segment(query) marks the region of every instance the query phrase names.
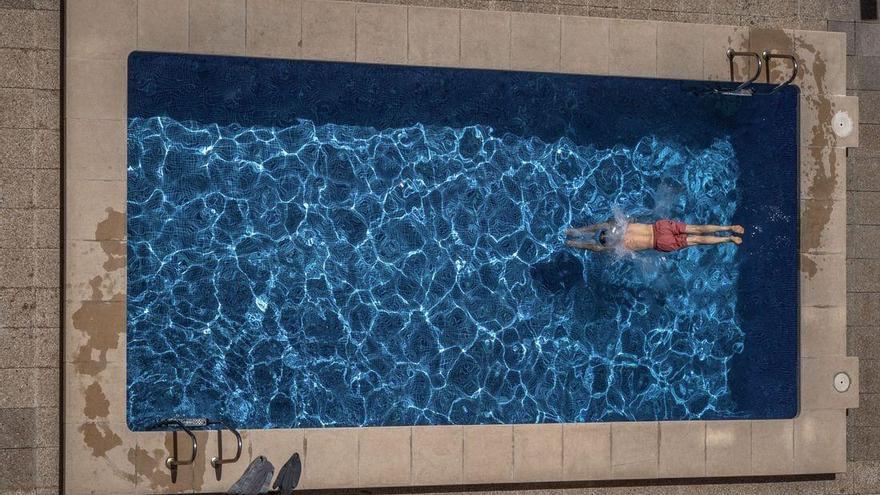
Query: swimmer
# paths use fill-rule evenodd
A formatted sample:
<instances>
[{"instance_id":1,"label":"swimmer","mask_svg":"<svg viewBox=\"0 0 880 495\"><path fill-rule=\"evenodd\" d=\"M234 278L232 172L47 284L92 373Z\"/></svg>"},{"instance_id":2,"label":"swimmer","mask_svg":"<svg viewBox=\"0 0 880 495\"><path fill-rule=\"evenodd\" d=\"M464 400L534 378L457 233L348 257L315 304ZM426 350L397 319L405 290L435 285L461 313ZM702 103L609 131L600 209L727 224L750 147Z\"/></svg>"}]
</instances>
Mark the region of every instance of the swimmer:
<instances>
[{"instance_id":1,"label":"swimmer","mask_svg":"<svg viewBox=\"0 0 880 495\"><path fill-rule=\"evenodd\" d=\"M612 220L579 228L566 230L567 237L566 246L598 252L613 250L619 246L630 251L639 251L652 249L662 252L670 252L700 245L712 245L732 242L737 245L741 244L742 238L735 235L720 236L710 235L720 232L731 232L741 235L745 232L741 225L722 226L714 225L691 225L678 221L662 219L651 224L631 223Z\"/></svg>"}]
</instances>

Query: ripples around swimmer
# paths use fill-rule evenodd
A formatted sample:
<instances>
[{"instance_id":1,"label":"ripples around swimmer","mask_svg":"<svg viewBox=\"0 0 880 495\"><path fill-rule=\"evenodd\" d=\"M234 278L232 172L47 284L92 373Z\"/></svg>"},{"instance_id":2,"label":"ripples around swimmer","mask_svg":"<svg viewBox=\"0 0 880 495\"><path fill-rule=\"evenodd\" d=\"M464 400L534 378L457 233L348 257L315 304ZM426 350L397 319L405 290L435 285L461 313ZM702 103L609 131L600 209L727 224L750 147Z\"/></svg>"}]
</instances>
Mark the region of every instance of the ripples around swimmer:
<instances>
[{"instance_id":1,"label":"ripples around swimmer","mask_svg":"<svg viewBox=\"0 0 880 495\"><path fill-rule=\"evenodd\" d=\"M128 126L128 411L131 427L141 428L156 418L174 416L223 416L243 428L384 425L517 423L692 419L740 416L727 384L729 359L742 350L743 336L736 313L737 264L734 246L692 249L663 256L653 253L619 257L572 251L563 246L565 228L607 220L617 207L633 219L652 222L659 213L693 223L728 223L737 207L737 165L730 141L723 137L699 151L649 136L608 149L498 133L482 125L454 128L419 125L385 130L302 121L285 128L183 123L166 118L133 118Z\"/></svg>"}]
</instances>

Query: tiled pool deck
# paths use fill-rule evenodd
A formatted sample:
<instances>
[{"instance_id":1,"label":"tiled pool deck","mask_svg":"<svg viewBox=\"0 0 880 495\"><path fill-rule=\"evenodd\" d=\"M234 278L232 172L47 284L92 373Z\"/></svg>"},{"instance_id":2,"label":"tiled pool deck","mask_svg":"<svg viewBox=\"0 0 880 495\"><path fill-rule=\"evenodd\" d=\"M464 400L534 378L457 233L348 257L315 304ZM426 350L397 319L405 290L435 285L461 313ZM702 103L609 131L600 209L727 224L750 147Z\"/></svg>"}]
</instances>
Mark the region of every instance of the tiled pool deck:
<instances>
[{"instance_id":1,"label":"tiled pool deck","mask_svg":"<svg viewBox=\"0 0 880 495\"><path fill-rule=\"evenodd\" d=\"M256 455L266 455L278 468L294 450L304 455L303 488L335 488L832 473L846 471L846 409L858 406L858 361L846 355L846 148L858 145L858 101L845 95L846 37L841 33L788 30L307 0L299 1L190 0L189 5L171 0L70 2L67 12L66 109L66 291L65 487L68 493L155 493L224 491ZM172 436L162 433L132 433L125 424L125 300L126 56L133 50L147 50L579 73L726 80L729 71L724 53L728 47L758 51L769 49L795 53L804 69L796 82L802 87L801 214L802 218L801 413L795 420L765 421L674 422L245 431L243 459L225 468L222 481L215 481L208 459L216 454L216 437L199 432L200 453L193 466L183 468L175 485L163 463L169 453ZM855 131L844 138L831 131L831 118L842 109L853 118ZM837 393L831 383L836 371L846 371L854 380L849 392Z\"/></svg>"}]
</instances>

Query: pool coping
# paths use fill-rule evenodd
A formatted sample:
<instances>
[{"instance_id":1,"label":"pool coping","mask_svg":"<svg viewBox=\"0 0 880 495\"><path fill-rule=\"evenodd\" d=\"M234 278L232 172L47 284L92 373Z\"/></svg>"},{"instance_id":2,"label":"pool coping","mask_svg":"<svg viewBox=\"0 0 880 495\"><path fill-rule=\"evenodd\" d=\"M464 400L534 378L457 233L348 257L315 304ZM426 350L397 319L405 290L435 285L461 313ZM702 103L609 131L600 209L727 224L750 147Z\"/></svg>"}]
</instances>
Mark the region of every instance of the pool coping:
<instances>
[{"instance_id":1,"label":"pool coping","mask_svg":"<svg viewBox=\"0 0 880 495\"><path fill-rule=\"evenodd\" d=\"M305 458L301 488L351 488L808 474L846 471L846 409L858 406L858 359L846 356L845 241L846 235L845 150L858 144L858 100L845 95L845 34L838 33L310 0L90 0L69 5L66 12L65 109L65 359L65 490L69 493L160 493L224 491L254 457L264 454L279 468L294 450ZM163 463L171 447L171 434L129 431L125 421L125 231L127 55L134 50L239 55L668 78L722 80L728 77L726 48L794 52L804 70L795 82L801 86L801 203L800 413L792 420L640 422L572 424L391 427L279 430L243 430L243 459L224 468L222 481L215 480L209 461L216 453L216 434L197 433L200 449L194 465L182 468L174 485ZM854 125L851 134L835 135L830 119L846 111ZM837 371L847 371L853 384L846 393L835 392L831 381ZM232 437L226 436L225 456L231 455Z\"/></svg>"}]
</instances>

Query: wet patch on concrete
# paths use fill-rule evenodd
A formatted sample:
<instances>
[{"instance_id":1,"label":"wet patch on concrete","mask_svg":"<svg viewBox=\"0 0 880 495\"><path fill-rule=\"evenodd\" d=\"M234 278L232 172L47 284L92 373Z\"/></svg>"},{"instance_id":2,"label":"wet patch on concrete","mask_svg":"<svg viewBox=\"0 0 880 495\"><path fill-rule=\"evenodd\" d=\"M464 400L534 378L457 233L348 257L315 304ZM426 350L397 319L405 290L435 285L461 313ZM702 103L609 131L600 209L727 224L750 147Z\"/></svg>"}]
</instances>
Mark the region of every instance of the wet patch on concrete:
<instances>
[{"instance_id":1,"label":"wet patch on concrete","mask_svg":"<svg viewBox=\"0 0 880 495\"><path fill-rule=\"evenodd\" d=\"M108 361L108 352L119 348L121 337L125 329L125 315L124 306L118 302L94 301L83 301L78 309L73 313L72 318L73 327L84 334L86 338L85 342L74 351L73 362L78 373L94 376L106 369Z\"/></svg>"},{"instance_id":2,"label":"wet patch on concrete","mask_svg":"<svg viewBox=\"0 0 880 495\"><path fill-rule=\"evenodd\" d=\"M107 452L117 447L122 445L122 439L107 425L96 423L87 423L80 426L78 430L83 436L85 444L91 451L91 455L98 457L102 457L106 456Z\"/></svg>"},{"instance_id":3,"label":"wet patch on concrete","mask_svg":"<svg viewBox=\"0 0 880 495\"><path fill-rule=\"evenodd\" d=\"M739 81L743 81L749 78L750 74L750 64L734 64L734 80ZM741 51L745 50L748 38L744 37L735 37L731 34L727 39L727 46L736 50Z\"/></svg>"},{"instance_id":4,"label":"wet patch on concrete","mask_svg":"<svg viewBox=\"0 0 880 495\"><path fill-rule=\"evenodd\" d=\"M100 275L92 278L89 282L89 284L92 290L91 299L98 301L102 300L103 296L101 289L103 279Z\"/></svg>"},{"instance_id":5,"label":"wet patch on concrete","mask_svg":"<svg viewBox=\"0 0 880 495\"><path fill-rule=\"evenodd\" d=\"M95 234L95 239L100 240L120 240L125 238L126 226L126 217L124 213L115 211L111 208L106 208L107 216L104 220L98 223Z\"/></svg>"},{"instance_id":6,"label":"wet patch on concrete","mask_svg":"<svg viewBox=\"0 0 880 495\"><path fill-rule=\"evenodd\" d=\"M96 419L108 417L110 412L109 408L110 404L103 392L101 387L96 381L85 389L85 407L83 412L88 419Z\"/></svg>"},{"instance_id":7,"label":"wet patch on concrete","mask_svg":"<svg viewBox=\"0 0 880 495\"><path fill-rule=\"evenodd\" d=\"M108 257L103 266L106 271L110 272L126 268L126 245L124 242L114 241L99 241L103 250Z\"/></svg>"},{"instance_id":8,"label":"wet patch on concrete","mask_svg":"<svg viewBox=\"0 0 880 495\"><path fill-rule=\"evenodd\" d=\"M833 151L833 139L829 132L833 109L831 100L817 94L802 93L802 114L806 112L815 115L815 119L801 119L802 122L813 122L812 128L804 129L808 138L799 145L809 147L801 152L808 153L816 167L807 171L801 163L801 173L809 173L808 190L802 192L813 198L831 198L838 184L838 169L837 156ZM792 36L783 29L755 28L750 31L750 48L760 54L765 50L778 53L793 54L798 60L804 78L809 77L809 84L824 91L827 66L824 55L801 36ZM801 213L801 252L820 251L823 235L831 219L834 201L805 201ZM790 66L779 63L763 68L771 73L770 82L782 82L790 76ZM802 257L801 270L811 278L818 272L815 262Z\"/></svg>"},{"instance_id":9,"label":"wet patch on concrete","mask_svg":"<svg viewBox=\"0 0 880 495\"><path fill-rule=\"evenodd\" d=\"M760 55L765 50L769 52L791 54L794 50L794 45L791 35L784 30L779 28L750 28L749 48ZM790 73L790 69L788 65L781 62L771 62L771 67L763 67L763 71L770 70L770 82L780 83L786 80ZM765 82L765 76L762 71L760 82ZM752 66L750 70L754 71L756 67Z\"/></svg>"},{"instance_id":10,"label":"wet patch on concrete","mask_svg":"<svg viewBox=\"0 0 880 495\"><path fill-rule=\"evenodd\" d=\"M201 450L200 454L193 466L193 488L197 493L202 491L205 482L206 470L207 472L206 466L208 462L205 458L207 455L207 447ZM209 432L204 431L194 433L199 445L207 446L209 443ZM213 476L213 471L209 474Z\"/></svg>"},{"instance_id":11,"label":"wet patch on concrete","mask_svg":"<svg viewBox=\"0 0 880 495\"><path fill-rule=\"evenodd\" d=\"M807 274L808 278L812 279L816 275L818 271L818 267L816 262L808 257L802 254L800 257L800 266L801 272Z\"/></svg>"},{"instance_id":12,"label":"wet patch on concrete","mask_svg":"<svg viewBox=\"0 0 880 495\"><path fill-rule=\"evenodd\" d=\"M135 468L138 486L144 484L148 486L151 493L162 493L171 491L176 483L172 483L169 469L165 466L165 461L169 456L168 452L172 451L172 444L171 435L169 434L166 439L166 446L165 450L157 448L150 450L143 448L139 445L134 448L128 449L127 457L129 461ZM182 480L178 479L180 485Z\"/></svg>"},{"instance_id":13,"label":"wet patch on concrete","mask_svg":"<svg viewBox=\"0 0 880 495\"><path fill-rule=\"evenodd\" d=\"M108 207L107 217L96 226L95 235L101 253L86 245L82 255L84 259L95 259L95 275L88 280L88 300L80 301L77 308L70 314L71 332L78 332L80 336L73 339L75 343L68 348L68 356L79 379L91 383L76 392L82 395L84 405L81 418L84 422L76 430L81 436L86 453L100 459L112 476L133 484L137 481L135 469L136 446L122 451L124 444L131 444L128 431L117 433L111 425L124 421L124 417L114 417L124 410L124 404L112 404L98 380L102 373L108 373L108 365L112 360L109 354L120 349L125 329L124 290L115 290L119 276L111 273L126 268L126 243L118 240L125 229L125 215ZM158 491L167 491L170 487L170 476L168 486L158 487ZM164 467L164 455L156 466ZM117 459L127 457L127 462Z\"/></svg>"},{"instance_id":14,"label":"wet patch on concrete","mask_svg":"<svg viewBox=\"0 0 880 495\"><path fill-rule=\"evenodd\" d=\"M88 282L90 293L85 300L98 301L117 300L121 301L125 300L124 286L118 275L111 273L126 267L126 245L124 241L98 241L102 254L107 257L101 264L102 273L92 276ZM91 253L83 253L88 257Z\"/></svg>"},{"instance_id":15,"label":"wet patch on concrete","mask_svg":"<svg viewBox=\"0 0 880 495\"><path fill-rule=\"evenodd\" d=\"M808 188L809 195L814 198L832 198L838 179L837 166L837 156L833 151L833 141L830 131L832 112L831 100L816 94L802 94L803 112L812 112L815 116L812 129L805 129L808 133L808 142L807 150L815 166L813 170L808 171L811 175ZM802 237L801 251L806 252L819 250L823 233L830 221L834 203L830 201L806 201L801 213ZM800 36L795 39L799 60L805 73L803 77L810 77L814 88L825 88L826 64L824 55ZM802 262L801 269L811 278L816 275L817 269L815 262L811 261L806 264ZM805 63L805 54L811 55L811 63ZM826 159L829 167L824 166Z\"/></svg>"},{"instance_id":16,"label":"wet patch on concrete","mask_svg":"<svg viewBox=\"0 0 880 495\"><path fill-rule=\"evenodd\" d=\"M79 256L89 261L96 255L105 257L100 263L100 270L96 265L87 283L89 295L84 297L90 301L125 300L125 292L117 274L113 272L126 269L127 253L127 246L126 241L119 239L121 230L125 224L125 215L110 208L106 208L107 217L96 226L95 234L100 251L100 255L91 247L95 245L87 241L80 244L80 249L69 249L69 256L75 256L82 251ZM109 240L108 236L117 237ZM93 261L97 266L98 260Z\"/></svg>"}]
</instances>

